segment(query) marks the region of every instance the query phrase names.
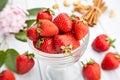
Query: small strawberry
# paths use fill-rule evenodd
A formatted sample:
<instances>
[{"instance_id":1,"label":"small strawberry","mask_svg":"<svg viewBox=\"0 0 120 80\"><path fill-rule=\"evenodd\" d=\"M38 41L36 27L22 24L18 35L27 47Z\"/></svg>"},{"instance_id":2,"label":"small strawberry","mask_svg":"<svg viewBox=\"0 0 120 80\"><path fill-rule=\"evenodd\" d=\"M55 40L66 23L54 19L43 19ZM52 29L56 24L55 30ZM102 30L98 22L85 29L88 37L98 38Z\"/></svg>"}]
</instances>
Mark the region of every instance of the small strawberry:
<instances>
[{"instance_id":1,"label":"small strawberry","mask_svg":"<svg viewBox=\"0 0 120 80\"><path fill-rule=\"evenodd\" d=\"M66 52L68 50L69 53L69 50L73 50L79 47L80 46L80 42L74 38L73 34L71 33L67 33L65 34L57 35L54 37L54 41L56 50L58 53L63 52L67 53ZM67 50L65 51L65 47Z\"/></svg>"},{"instance_id":2,"label":"small strawberry","mask_svg":"<svg viewBox=\"0 0 120 80\"><path fill-rule=\"evenodd\" d=\"M44 8L40 9L40 10L37 15L37 22L42 19L46 19L52 21L52 15L54 15L54 12L48 8Z\"/></svg>"},{"instance_id":3,"label":"small strawberry","mask_svg":"<svg viewBox=\"0 0 120 80\"><path fill-rule=\"evenodd\" d=\"M37 27L35 26L31 26L33 27L28 28L27 32L27 36L30 40L34 41L37 41L39 38L39 33L37 31Z\"/></svg>"},{"instance_id":4,"label":"small strawberry","mask_svg":"<svg viewBox=\"0 0 120 80\"><path fill-rule=\"evenodd\" d=\"M49 37L53 36L58 34L59 31L57 26L52 22L48 20L43 19L45 20L40 20L38 24L37 25L38 29L37 27L37 30L40 35L40 36Z\"/></svg>"},{"instance_id":5,"label":"small strawberry","mask_svg":"<svg viewBox=\"0 0 120 80\"><path fill-rule=\"evenodd\" d=\"M14 75L13 72L12 72L9 70L5 70L1 72L0 75L0 80L16 80Z\"/></svg>"},{"instance_id":6,"label":"small strawberry","mask_svg":"<svg viewBox=\"0 0 120 80\"><path fill-rule=\"evenodd\" d=\"M37 41L34 41L33 44L35 48L41 51L52 54L55 54L56 52L54 45L53 39L51 38L42 38Z\"/></svg>"},{"instance_id":7,"label":"small strawberry","mask_svg":"<svg viewBox=\"0 0 120 80\"><path fill-rule=\"evenodd\" d=\"M84 77L87 79L85 80L100 80L101 76L101 72L99 64L97 63L92 59L90 61L85 64L82 62L83 66L82 72Z\"/></svg>"},{"instance_id":8,"label":"small strawberry","mask_svg":"<svg viewBox=\"0 0 120 80\"><path fill-rule=\"evenodd\" d=\"M108 52L105 56L101 64L102 68L105 70L112 70L118 68L119 66L120 55L112 52Z\"/></svg>"},{"instance_id":9,"label":"small strawberry","mask_svg":"<svg viewBox=\"0 0 120 80\"><path fill-rule=\"evenodd\" d=\"M16 60L16 65L17 73L20 74L24 74L30 71L33 67L35 63L33 58L34 56L34 54L28 54L28 52L26 52L26 53L18 56Z\"/></svg>"},{"instance_id":10,"label":"small strawberry","mask_svg":"<svg viewBox=\"0 0 120 80\"><path fill-rule=\"evenodd\" d=\"M88 32L88 25L82 21L75 21L73 26L74 34L76 39L81 40L84 36L85 38L85 36Z\"/></svg>"},{"instance_id":11,"label":"small strawberry","mask_svg":"<svg viewBox=\"0 0 120 80\"><path fill-rule=\"evenodd\" d=\"M92 48L97 51L100 52L107 51L110 47L111 45L114 49L115 46L113 44L115 41L115 39L113 40L110 38L105 34L101 34L97 36L92 43Z\"/></svg>"},{"instance_id":12,"label":"small strawberry","mask_svg":"<svg viewBox=\"0 0 120 80\"><path fill-rule=\"evenodd\" d=\"M60 31L64 32L68 32L72 30L72 20L71 20L69 15L65 13L61 13L57 16L56 16L53 22L56 24Z\"/></svg>"}]
</instances>

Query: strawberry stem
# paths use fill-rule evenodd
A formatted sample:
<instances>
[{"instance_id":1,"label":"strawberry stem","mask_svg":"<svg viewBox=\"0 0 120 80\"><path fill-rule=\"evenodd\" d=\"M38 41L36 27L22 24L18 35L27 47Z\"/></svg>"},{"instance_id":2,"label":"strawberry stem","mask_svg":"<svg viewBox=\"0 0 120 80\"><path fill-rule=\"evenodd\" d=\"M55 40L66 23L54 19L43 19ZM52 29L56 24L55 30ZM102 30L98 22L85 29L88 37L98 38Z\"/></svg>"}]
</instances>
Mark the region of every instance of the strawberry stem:
<instances>
[{"instance_id":1,"label":"strawberry stem","mask_svg":"<svg viewBox=\"0 0 120 80\"><path fill-rule=\"evenodd\" d=\"M119 59L120 59L120 54L116 53L116 56L115 57Z\"/></svg>"},{"instance_id":2,"label":"strawberry stem","mask_svg":"<svg viewBox=\"0 0 120 80\"><path fill-rule=\"evenodd\" d=\"M71 56L74 54L71 53L72 49L72 45L68 45L70 46L61 46L62 52Z\"/></svg>"},{"instance_id":3,"label":"strawberry stem","mask_svg":"<svg viewBox=\"0 0 120 80\"><path fill-rule=\"evenodd\" d=\"M49 11L51 15L55 15L55 12L49 8L43 8L40 10L45 11Z\"/></svg>"},{"instance_id":4,"label":"strawberry stem","mask_svg":"<svg viewBox=\"0 0 120 80\"><path fill-rule=\"evenodd\" d=\"M40 38L37 42L36 48L37 47L38 49L43 42L44 42L44 38Z\"/></svg>"},{"instance_id":5,"label":"strawberry stem","mask_svg":"<svg viewBox=\"0 0 120 80\"><path fill-rule=\"evenodd\" d=\"M30 53L26 55L30 58L34 58L36 56L32 53Z\"/></svg>"},{"instance_id":6,"label":"strawberry stem","mask_svg":"<svg viewBox=\"0 0 120 80\"><path fill-rule=\"evenodd\" d=\"M111 47L115 48L114 43L116 40L117 39L111 39L109 36L106 40L109 42L110 46L113 46Z\"/></svg>"},{"instance_id":7,"label":"strawberry stem","mask_svg":"<svg viewBox=\"0 0 120 80\"><path fill-rule=\"evenodd\" d=\"M74 21L76 16L75 14L72 14L70 17L72 21Z\"/></svg>"},{"instance_id":8,"label":"strawberry stem","mask_svg":"<svg viewBox=\"0 0 120 80\"><path fill-rule=\"evenodd\" d=\"M41 31L40 25L41 21L39 20L37 24L37 32L40 33Z\"/></svg>"},{"instance_id":9,"label":"strawberry stem","mask_svg":"<svg viewBox=\"0 0 120 80\"><path fill-rule=\"evenodd\" d=\"M27 51L24 53L30 58L34 58L35 57L34 53L30 53Z\"/></svg>"},{"instance_id":10,"label":"strawberry stem","mask_svg":"<svg viewBox=\"0 0 120 80\"><path fill-rule=\"evenodd\" d=\"M87 64L93 64L95 62L91 57L89 61Z\"/></svg>"},{"instance_id":11,"label":"strawberry stem","mask_svg":"<svg viewBox=\"0 0 120 80\"><path fill-rule=\"evenodd\" d=\"M87 67L87 63L86 65L82 60L81 63L83 66L83 67Z\"/></svg>"},{"instance_id":12,"label":"strawberry stem","mask_svg":"<svg viewBox=\"0 0 120 80\"><path fill-rule=\"evenodd\" d=\"M91 57L89 61L87 61L86 65L82 60L81 62L83 66L83 67L87 67L87 65L93 64L95 62Z\"/></svg>"},{"instance_id":13,"label":"strawberry stem","mask_svg":"<svg viewBox=\"0 0 120 80\"><path fill-rule=\"evenodd\" d=\"M55 15L55 12L49 8L46 10L49 11L51 15Z\"/></svg>"}]
</instances>

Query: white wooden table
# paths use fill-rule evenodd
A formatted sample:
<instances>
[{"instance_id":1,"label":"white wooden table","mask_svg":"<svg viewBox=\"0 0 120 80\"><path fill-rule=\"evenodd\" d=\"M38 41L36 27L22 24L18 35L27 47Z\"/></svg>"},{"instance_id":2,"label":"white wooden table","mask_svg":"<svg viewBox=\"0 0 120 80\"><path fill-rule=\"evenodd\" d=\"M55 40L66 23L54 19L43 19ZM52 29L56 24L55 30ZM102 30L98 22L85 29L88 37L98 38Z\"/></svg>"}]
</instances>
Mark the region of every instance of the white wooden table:
<instances>
[{"instance_id":1,"label":"white wooden table","mask_svg":"<svg viewBox=\"0 0 120 80\"><path fill-rule=\"evenodd\" d=\"M86 51L83 56L82 56L80 60L83 61L87 59L92 58L97 62L98 62L100 65L101 61L106 53L106 52L100 54L92 50L91 45L91 43L96 36L100 34L104 33L108 34L111 38L116 39L115 46L116 46L116 50L111 48L110 47L109 51L115 51L120 52L120 0L103 0L107 3L106 4L108 7L107 11L100 17L99 21L96 26L95 26L91 28L90 26L90 37L88 46ZM56 13L63 12L65 12L69 14L71 13L71 8L72 10L73 6L68 7L64 7L63 4L63 0L12 0L13 2L13 4L19 4L22 8L27 9L39 7L47 7L52 8L52 5L56 3L60 4L59 5L59 10L55 10ZM19 75L15 74L15 75L17 79L15 80L41 80L40 71L38 67L38 63L36 59L36 63L33 69L28 73L24 75ZM7 40L8 42L9 40L9 45L10 47L15 49L19 51L18 52L22 53L26 51L26 50L30 50L30 49L27 43L21 42L15 39L14 36L9 36ZM110 71L103 71L102 69L102 75L101 80L120 80L120 66L118 69ZM111 10L114 10L115 14L116 15L112 18L109 18L109 14ZM71 6L74 1L78 1L76 0L66 0L71 4ZM81 1L89 3L92 1L90 0L83 0ZM80 80L84 80L84 77L83 79L82 74L80 74L81 78ZM42 70L42 67L41 68Z\"/></svg>"}]
</instances>

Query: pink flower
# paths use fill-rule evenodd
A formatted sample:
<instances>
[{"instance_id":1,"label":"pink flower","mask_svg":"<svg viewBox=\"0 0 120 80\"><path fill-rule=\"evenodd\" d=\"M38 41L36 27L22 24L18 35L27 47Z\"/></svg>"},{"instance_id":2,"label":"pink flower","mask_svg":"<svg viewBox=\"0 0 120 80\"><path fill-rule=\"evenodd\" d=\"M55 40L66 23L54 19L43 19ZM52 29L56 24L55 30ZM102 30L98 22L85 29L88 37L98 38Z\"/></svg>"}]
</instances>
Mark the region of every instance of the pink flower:
<instances>
[{"instance_id":1,"label":"pink flower","mask_svg":"<svg viewBox=\"0 0 120 80\"><path fill-rule=\"evenodd\" d=\"M2 32L6 35L9 35L11 33L17 33L25 27L26 25L25 21L27 20L27 13L28 15L27 11L24 10L18 6L10 5L6 5L6 6L0 13L0 32Z\"/></svg>"}]
</instances>

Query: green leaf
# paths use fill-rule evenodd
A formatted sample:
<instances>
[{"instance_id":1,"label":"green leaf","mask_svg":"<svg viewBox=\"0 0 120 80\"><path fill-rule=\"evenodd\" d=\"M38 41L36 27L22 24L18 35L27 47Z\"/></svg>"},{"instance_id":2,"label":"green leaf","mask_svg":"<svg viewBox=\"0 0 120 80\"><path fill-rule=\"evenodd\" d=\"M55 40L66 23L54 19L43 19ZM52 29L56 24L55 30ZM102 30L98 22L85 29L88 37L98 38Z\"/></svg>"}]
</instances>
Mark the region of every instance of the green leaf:
<instances>
[{"instance_id":1,"label":"green leaf","mask_svg":"<svg viewBox=\"0 0 120 80\"><path fill-rule=\"evenodd\" d=\"M33 19L28 20L26 21L27 27L29 27L37 20Z\"/></svg>"},{"instance_id":2,"label":"green leaf","mask_svg":"<svg viewBox=\"0 0 120 80\"><path fill-rule=\"evenodd\" d=\"M16 72L16 59L19 55L19 54L16 50L12 49L8 49L6 52L7 55L6 56L5 63L7 68L15 72Z\"/></svg>"},{"instance_id":3,"label":"green leaf","mask_svg":"<svg viewBox=\"0 0 120 80\"><path fill-rule=\"evenodd\" d=\"M0 0L0 11L4 8L8 1L9 0Z\"/></svg>"},{"instance_id":4,"label":"green leaf","mask_svg":"<svg viewBox=\"0 0 120 80\"><path fill-rule=\"evenodd\" d=\"M3 65L6 57L6 53L5 52L1 50L0 53L0 67Z\"/></svg>"},{"instance_id":5,"label":"green leaf","mask_svg":"<svg viewBox=\"0 0 120 80\"><path fill-rule=\"evenodd\" d=\"M15 34L15 38L18 40L22 41L23 42L27 42L27 40L26 31L22 30L20 32Z\"/></svg>"},{"instance_id":6,"label":"green leaf","mask_svg":"<svg viewBox=\"0 0 120 80\"><path fill-rule=\"evenodd\" d=\"M30 16L36 16L38 12L42 9L44 8L32 8L34 9L29 9L28 11Z\"/></svg>"}]
</instances>

